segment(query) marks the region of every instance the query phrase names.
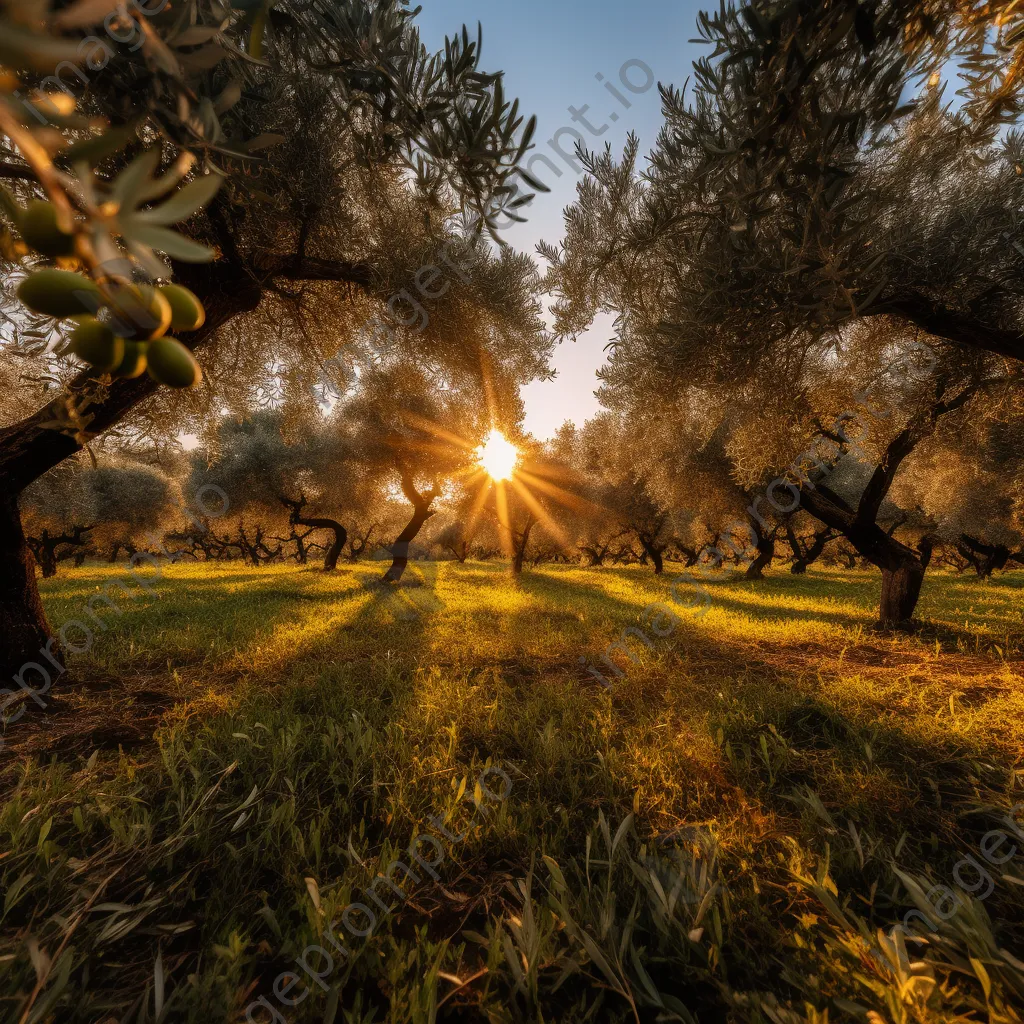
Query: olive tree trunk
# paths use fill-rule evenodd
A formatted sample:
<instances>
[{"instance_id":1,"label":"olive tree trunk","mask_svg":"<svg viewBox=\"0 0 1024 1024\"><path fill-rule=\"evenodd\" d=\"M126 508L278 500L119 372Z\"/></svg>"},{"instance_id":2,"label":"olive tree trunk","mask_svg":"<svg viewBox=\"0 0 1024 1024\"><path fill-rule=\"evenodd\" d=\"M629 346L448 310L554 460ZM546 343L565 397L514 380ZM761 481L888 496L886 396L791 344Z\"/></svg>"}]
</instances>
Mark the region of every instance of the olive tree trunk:
<instances>
[{"instance_id":1,"label":"olive tree trunk","mask_svg":"<svg viewBox=\"0 0 1024 1024\"><path fill-rule=\"evenodd\" d=\"M745 578L753 580L763 579L763 570L769 566L774 559L775 551L775 532L768 534L757 528L756 556L748 567L745 574Z\"/></svg>"},{"instance_id":2,"label":"olive tree trunk","mask_svg":"<svg viewBox=\"0 0 1024 1024\"><path fill-rule=\"evenodd\" d=\"M522 575L526 552L535 521L531 514L522 531L518 535L512 532L513 553L511 569L514 575Z\"/></svg>"},{"instance_id":3,"label":"olive tree trunk","mask_svg":"<svg viewBox=\"0 0 1024 1024\"><path fill-rule=\"evenodd\" d=\"M653 565L655 575L663 574L664 568L663 552L666 545L658 545L655 539L643 533L638 533L638 538L645 554L650 560Z\"/></svg>"},{"instance_id":4,"label":"olive tree trunk","mask_svg":"<svg viewBox=\"0 0 1024 1024\"><path fill-rule=\"evenodd\" d=\"M336 568L347 539L347 532L344 526L338 522L329 518L316 517L295 519L295 524L312 528L327 530L333 532L333 540L326 552L323 567L323 572L333 572Z\"/></svg>"},{"instance_id":5,"label":"olive tree trunk","mask_svg":"<svg viewBox=\"0 0 1024 1024\"><path fill-rule=\"evenodd\" d=\"M36 584L35 560L29 547L23 530L16 495L9 492L0 493L0 692L10 687L12 680L26 663L37 662L50 637L50 630Z\"/></svg>"},{"instance_id":6,"label":"olive tree trunk","mask_svg":"<svg viewBox=\"0 0 1024 1024\"><path fill-rule=\"evenodd\" d=\"M391 548L393 561L383 578L383 582L390 583L398 583L406 570L408 563L409 546L419 533L426 521L434 514L430 507L433 497L428 500L421 500L414 503L414 513L409 522L399 535Z\"/></svg>"},{"instance_id":7,"label":"olive tree trunk","mask_svg":"<svg viewBox=\"0 0 1024 1024\"><path fill-rule=\"evenodd\" d=\"M894 626L908 621L912 618L918 602L925 574L925 568L920 562L908 561L891 568L881 568L882 582L880 605L880 624L884 626Z\"/></svg>"}]
</instances>

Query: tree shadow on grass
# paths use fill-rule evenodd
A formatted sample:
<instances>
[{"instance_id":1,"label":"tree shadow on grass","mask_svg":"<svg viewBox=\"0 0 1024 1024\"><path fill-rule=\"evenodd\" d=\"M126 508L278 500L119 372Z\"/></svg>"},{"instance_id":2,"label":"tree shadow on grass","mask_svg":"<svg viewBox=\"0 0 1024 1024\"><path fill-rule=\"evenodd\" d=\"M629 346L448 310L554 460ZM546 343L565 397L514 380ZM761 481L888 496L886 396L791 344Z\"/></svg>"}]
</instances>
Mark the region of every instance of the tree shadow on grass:
<instances>
[{"instance_id":1,"label":"tree shadow on grass","mask_svg":"<svg viewBox=\"0 0 1024 1024\"><path fill-rule=\"evenodd\" d=\"M784 593L774 595L767 593L756 601L745 601L738 598L725 596L722 585L712 584L710 608L717 608L761 622L793 621L818 622L850 629L867 626L873 623L877 617L866 611L854 613L838 610L815 610L807 608L780 607L771 603L772 596L785 596Z\"/></svg>"},{"instance_id":2,"label":"tree shadow on grass","mask_svg":"<svg viewBox=\"0 0 1024 1024\"><path fill-rule=\"evenodd\" d=\"M422 639L430 616L443 612L446 606L438 592L440 572L436 564L411 567L399 584L383 583L377 576L364 578L361 582L339 594L344 600L358 602L350 615L289 648L281 663L280 674L285 677L294 676L297 666L305 662L327 665L371 660L382 656L399 659L405 662L417 660L418 654L410 658L409 654L423 650ZM335 594L324 594L324 602L336 603Z\"/></svg>"},{"instance_id":3,"label":"tree shadow on grass","mask_svg":"<svg viewBox=\"0 0 1024 1024\"><path fill-rule=\"evenodd\" d=\"M790 833L823 856L829 848L836 853L833 873L844 894L854 894L872 906L880 866L862 867L847 823L853 822L866 843L880 842L878 858L891 857L905 832L899 865L921 872L930 864L945 872L986 830L982 819L974 829L963 824L961 815L974 813L981 799L998 804L1013 763L1003 752L993 751L982 734L968 735L938 728L927 711L905 720L856 693L835 697L827 685L841 676L841 666L810 672L773 661L773 649L752 653L749 647L710 635L703 623L683 620L668 638L652 638L654 647L628 635L629 655L614 652L621 676L605 669L610 689L585 676L572 681L572 658L565 663L565 678L555 683L545 674L524 673L515 681L520 690L573 686L580 690L580 714L608 723L598 737L587 735L593 749L577 751L580 763L604 763L613 750L616 768L599 803L609 820L623 818L631 802L630 779L657 775L658 742L690 732L712 737L722 728L717 767L729 781L715 800L740 801L746 814L764 822L777 834ZM595 662L628 623L640 626L635 605L600 592L602 624L613 623L606 638L590 634L582 655ZM700 788L684 779L653 799L660 815L686 819L686 791ZM544 796L566 803L574 789L568 777L551 782ZM538 629L537 615L526 609L513 615L510 630ZM545 729L540 717L516 730L520 736ZM515 751L514 738L500 733L487 741ZM547 595L551 587L539 582L531 590ZM521 694L519 706L532 709L536 704ZM829 821L813 811L818 800ZM710 814L728 816L723 804Z\"/></svg>"},{"instance_id":4,"label":"tree shadow on grass","mask_svg":"<svg viewBox=\"0 0 1024 1024\"><path fill-rule=\"evenodd\" d=\"M892 847L904 829L912 831L900 862L927 863L932 831L940 847L930 855L942 869L969 835L955 822L956 809L965 799L981 744L947 734L915 735L899 721L872 711L856 713L817 694L815 680L708 633L705 623L684 620L651 654L641 645L639 666L629 663L611 691L607 728L586 733L579 753L575 817L595 818L599 808L619 822L633 805L630 768L653 777L647 752L635 738L639 726L661 721L704 729L713 700L697 705L688 699L695 686L713 686L721 676L734 702L721 717L723 731L737 753L736 763L720 756L747 814L768 821L767 810L793 823L792 831L817 850L836 850L832 871L844 894L854 892L869 906L875 897L869 878L841 857L847 818ZM411 768L412 749L392 742L391 730L415 716L417 667L430 650L423 641L433 615L444 613L444 605L428 610L420 592L430 589L429 582L418 587L372 590L345 621L328 621L316 639L292 647L271 680L285 685L253 697L221 722L216 713L189 725L191 745L208 750L219 768L240 755L242 765L227 784L235 787L224 807L235 807L257 781L264 788L269 771L298 779L283 799L305 803L304 829L315 805L332 815L329 852L315 873L323 878L341 877L346 865L340 854L345 836L359 828L360 845L376 851L388 838L407 838L407 822L392 826L391 805L376 792L389 793L392 780ZM643 626L640 605L597 585L540 573L523 577L522 592L555 607L594 609L600 620L586 637L601 650L629 625ZM252 917L258 906L252 892L265 888L271 905L290 906L284 867L271 855L251 856L241 871L218 852L189 906L164 913L166 921L179 921L216 896L218 882ZM495 715L473 734L472 754L479 759L496 750L519 761L524 777L536 774L535 748L518 742L544 729L545 702L520 702L518 718ZM542 793L535 786L529 800L551 814L544 821L532 807L537 829L513 848L487 851L485 868L491 869L501 853L514 873L525 873L533 850L579 838L579 831L560 835L555 802L574 796L567 768L565 784ZM373 772L365 765L351 775L361 787L350 793L323 776L345 750L325 745L335 730L347 728L356 715L376 732ZM546 627L551 610L525 609L509 612L509 628L526 636ZM788 798L805 786L816 791L836 824L833 830ZM482 707L507 696L498 677L477 671L470 680ZM249 728L288 768L252 753L249 740L234 735L254 722L269 722L265 736ZM354 660L331 660L331 652L348 652L353 629L373 640ZM890 785L900 804L890 808L872 791L858 788L862 781ZM609 695L592 683L579 698L604 712ZM765 912L789 913L788 895L761 897ZM417 918L439 939L453 927L439 913L436 920ZM776 733L791 752L769 750L768 761L761 757L761 738L774 744ZM277 585L284 595L261 608L295 607L293 594ZM443 706L434 714L455 724L460 709ZM286 867L298 877L303 860L291 852ZM759 844L777 839L782 829L771 824L772 836L754 833ZM234 886L229 872L245 877L246 887ZM360 758L360 734L347 732ZM543 686L542 674L520 684ZM203 944L211 932L199 917ZM108 898L132 901L115 888ZM290 761L292 745L303 755ZM698 677L683 688L683 675ZM610 636L598 636L610 620ZM939 803L928 779L938 784ZM246 832L231 839L242 846Z\"/></svg>"},{"instance_id":5,"label":"tree shadow on grass","mask_svg":"<svg viewBox=\"0 0 1024 1024\"><path fill-rule=\"evenodd\" d=\"M229 627L236 653L271 642L274 629L290 624L315 627L317 620L308 610L311 602L342 612L347 603L363 599L342 621L329 622L322 631L288 647L281 657L244 673L257 689L282 684L286 690L333 679L355 672L362 680L368 700L389 703L395 698L369 685L377 674L373 663L384 657L395 669L412 670L411 660L400 655L419 647L424 617L445 607L436 597L436 575L412 573L403 587L379 587L375 580L345 589L320 589L317 577L308 576L317 590L275 588L249 588L232 594L211 587L162 594L163 601L126 603L120 616L110 614L105 641L120 650L134 643L164 636L184 620L205 622L213 633ZM89 657L72 666L73 676L53 692L45 714L31 715L8 727L7 742L17 756L57 756L62 761L88 755L93 749L140 749L152 745L154 731L162 725L166 712L174 716L181 699L191 700L170 678L170 672L209 664L207 686L219 682L233 687L242 677L237 669L227 672L223 661L210 663L205 640L190 648L139 653L129 662L104 666L102 657ZM208 720L218 713L208 709L203 714Z\"/></svg>"},{"instance_id":6,"label":"tree shadow on grass","mask_svg":"<svg viewBox=\"0 0 1024 1024\"><path fill-rule=\"evenodd\" d=\"M818 674L837 679L850 672L834 651L837 660L816 659L814 676L808 676L806 664L788 665L772 655L786 648L784 644L765 644L762 650L711 635L705 623L681 617L669 637L659 638L638 612L637 606L594 586L587 586L594 604L601 609L603 622L611 618L613 625L606 636L594 636L591 630L579 652L610 682L613 701L652 673L659 678L652 687L650 697L660 702L664 687L662 677L673 678L673 664L700 678L719 674L730 682L730 693L742 693L748 702L743 711L756 715L771 707L797 707L816 687ZM971 742L958 735L926 743L891 715L866 705L860 725L842 724L833 734L845 742L856 733L858 746L867 741L866 728L876 736L881 748L892 751L893 762L908 778L923 766L934 766L937 773L959 786L976 772L974 765L990 753L981 739ZM850 615L767 609L750 617L762 619L792 617L809 623L819 621L852 626L863 624ZM887 670L921 662L913 652L871 650L879 656L876 667ZM540 625L533 611L525 611L508 628L525 632ZM817 719L822 737L829 738L827 723L842 715L834 709ZM552 582L539 580L525 585L534 593L552 595ZM751 608L739 601L721 601L729 610L750 615ZM875 663L866 657L857 669L868 672ZM591 677L588 686L599 694L604 688ZM814 733L816 717L812 714L804 725ZM613 670L601 655L610 655L617 667ZM561 664L578 672L571 658ZM991 670L998 671L1002 663L994 661ZM732 680L746 680L737 689ZM820 648L811 634L808 643ZM709 677L707 689L717 688ZM580 675L581 681L588 676L585 668Z\"/></svg>"}]
</instances>

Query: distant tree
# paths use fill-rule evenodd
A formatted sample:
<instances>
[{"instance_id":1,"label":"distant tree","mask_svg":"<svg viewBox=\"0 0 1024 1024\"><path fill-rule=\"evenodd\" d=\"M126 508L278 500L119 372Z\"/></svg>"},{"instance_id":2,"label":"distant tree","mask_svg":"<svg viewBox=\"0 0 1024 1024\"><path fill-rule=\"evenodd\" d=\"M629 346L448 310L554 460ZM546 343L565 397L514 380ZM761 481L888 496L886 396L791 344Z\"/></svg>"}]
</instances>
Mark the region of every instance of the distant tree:
<instances>
[{"instance_id":1,"label":"distant tree","mask_svg":"<svg viewBox=\"0 0 1024 1024\"><path fill-rule=\"evenodd\" d=\"M768 479L766 463L750 464L738 443L746 423L742 407L732 408L724 389L713 394L699 389L679 401L651 402L631 412L632 430L646 441L646 452L637 451L636 456L644 459L649 477L648 488L661 507L673 510L674 541L686 560L695 565L703 551L713 553L716 564L734 562L743 567L746 579L759 580L772 563L784 516L771 506L759 507Z\"/></svg>"},{"instance_id":2,"label":"distant tree","mask_svg":"<svg viewBox=\"0 0 1024 1024\"><path fill-rule=\"evenodd\" d=\"M602 564L616 541L626 533L632 534L640 546L645 560L650 562L656 574L663 573L664 553L670 544L677 524L670 510L650 493L654 466L646 449L647 437L628 419L609 412L601 412L577 430L570 424L562 428L554 442L554 451L567 461L587 484L587 497L593 509L579 524L586 532L578 546L592 566Z\"/></svg>"},{"instance_id":3,"label":"distant tree","mask_svg":"<svg viewBox=\"0 0 1024 1024\"><path fill-rule=\"evenodd\" d=\"M348 540L348 557L350 562L356 562L366 552L374 533L378 528L379 524L375 522L371 522L362 533L357 533L353 530L349 531Z\"/></svg>"},{"instance_id":4,"label":"distant tree","mask_svg":"<svg viewBox=\"0 0 1024 1024\"><path fill-rule=\"evenodd\" d=\"M487 430L490 415L481 380L473 387L467 379L459 390L439 388L435 379L414 367L398 365L373 369L363 376L358 392L345 405L341 413L352 426L353 450L364 473L398 490L412 507L412 514L391 545L393 560L382 582L399 583L408 564L409 548L429 519L437 513L437 504L450 480L474 471L474 450Z\"/></svg>"},{"instance_id":5,"label":"distant tree","mask_svg":"<svg viewBox=\"0 0 1024 1024\"><path fill-rule=\"evenodd\" d=\"M512 574L519 576L522 572L533 532L540 519L533 509L515 495L508 504L505 522L501 525L508 538Z\"/></svg>"},{"instance_id":6,"label":"distant tree","mask_svg":"<svg viewBox=\"0 0 1024 1024\"><path fill-rule=\"evenodd\" d=\"M180 517L182 495L178 483L156 467L126 462L120 462L87 470L83 473L83 484L92 519L97 525L91 536L92 541L99 549L109 551L110 560L114 561L122 548L132 557L139 548L158 547L163 537Z\"/></svg>"},{"instance_id":7,"label":"distant tree","mask_svg":"<svg viewBox=\"0 0 1024 1024\"><path fill-rule=\"evenodd\" d=\"M44 578L50 578L57 574L59 561L70 553L70 549L84 546L88 540L88 535L96 525L90 518L92 512L82 480L83 472L81 465L76 461L56 468L37 481L22 495L21 510L27 542Z\"/></svg>"},{"instance_id":8,"label":"distant tree","mask_svg":"<svg viewBox=\"0 0 1024 1024\"><path fill-rule=\"evenodd\" d=\"M841 534L830 527L817 527L809 524L807 517L798 513L785 520L783 527L792 552L791 574L800 575L806 573L807 568L821 557L829 543L839 538Z\"/></svg>"},{"instance_id":9,"label":"distant tree","mask_svg":"<svg viewBox=\"0 0 1024 1024\"><path fill-rule=\"evenodd\" d=\"M76 557L79 552L83 553L88 542L88 535L92 528L77 526L57 535L52 535L46 526L41 529L38 536L28 535L28 543L39 564L43 578L51 578L57 574L59 561Z\"/></svg>"},{"instance_id":10,"label":"distant tree","mask_svg":"<svg viewBox=\"0 0 1024 1024\"><path fill-rule=\"evenodd\" d=\"M58 561L75 556L72 548L82 548L87 542L114 560L123 548L131 556L139 549L158 545L179 515L182 494L177 484L158 468L123 460L93 467L71 461L56 468L27 489L23 497L23 514L31 544L45 576L55 575Z\"/></svg>"},{"instance_id":11,"label":"distant tree","mask_svg":"<svg viewBox=\"0 0 1024 1024\"><path fill-rule=\"evenodd\" d=\"M233 511L241 516L234 544L251 564L257 565L281 555L284 544L293 544L300 563L308 558L310 531L329 533L332 539L325 549L324 571L334 571L349 534L337 517L354 512L353 498L364 493L350 438L337 418L326 420L318 416L290 425L281 412L265 411L240 422L224 420L211 447L196 453L188 489L216 483L229 496ZM268 544L276 538L282 547L272 548Z\"/></svg>"},{"instance_id":12,"label":"distant tree","mask_svg":"<svg viewBox=\"0 0 1024 1024\"><path fill-rule=\"evenodd\" d=\"M937 430L910 460L906 472L892 491L903 508L917 509L931 520L936 538L946 548L945 560L959 570L969 565L983 578L1024 558L1024 526L1017 513L1018 498L1024 486L1024 419L1016 402L1001 408L990 405L985 418L957 424L955 429Z\"/></svg>"},{"instance_id":13,"label":"distant tree","mask_svg":"<svg viewBox=\"0 0 1024 1024\"><path fill-rule=\"evenodd\" d=\"M467 532L465 524L460 521L449 523L437 536L434 540L444 551L448 552L460 563L464 563L470 555L472 548L472 540Z\"/></svg>"},{"instance_id":14,"label":"distant tree","mask_svg":"<svg viewBox=\"0 0 1024 1024\"><path fill-rule=\"evenodd\" d=\"M478 510L477 517L470 527L469 523L466 528L471 530L472 538L470 550L472 559L480 561L488 561L501 557L503 548L503 543L497 523L490 517L481 516Z\"/></svg>"}]
</instances>

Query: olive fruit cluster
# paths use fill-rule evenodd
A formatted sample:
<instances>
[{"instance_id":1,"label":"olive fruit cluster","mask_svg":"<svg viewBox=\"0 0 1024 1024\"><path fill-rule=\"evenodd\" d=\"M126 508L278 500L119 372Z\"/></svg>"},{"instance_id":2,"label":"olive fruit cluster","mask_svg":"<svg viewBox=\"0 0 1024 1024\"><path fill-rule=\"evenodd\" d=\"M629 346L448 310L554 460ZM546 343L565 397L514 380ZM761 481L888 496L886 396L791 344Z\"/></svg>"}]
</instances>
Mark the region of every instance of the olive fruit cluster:
<instances>
[{"instance_id":1,"label":"olive fruit cluster","mask_svg":"<svg viewBox=\"0 0 1024 1024\"><path fill-rule=\"evenodd\" d=\"M26 307L40 314L61 318L72 318L75 322L70 339L70 351L99 372L132 379L147 371L159 383L176 388L190 387L201 381L201 370L192 353L177 339L165 336L166 331L190 331L202 326L206 314L199 299L189 290L179 285L124 284L112 286L104 293L91 278L69 271L47 268L33 272L19 286L17 296Z\"/></svg>"}]
</instances>

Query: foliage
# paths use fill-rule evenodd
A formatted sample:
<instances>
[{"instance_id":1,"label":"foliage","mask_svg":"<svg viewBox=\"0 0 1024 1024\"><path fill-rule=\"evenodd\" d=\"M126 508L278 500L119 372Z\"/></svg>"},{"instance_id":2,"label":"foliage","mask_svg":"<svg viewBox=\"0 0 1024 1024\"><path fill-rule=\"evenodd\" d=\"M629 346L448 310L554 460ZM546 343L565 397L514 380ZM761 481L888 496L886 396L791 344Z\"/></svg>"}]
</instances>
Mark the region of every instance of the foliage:
<instances>
[{"instance_id":1,"label":"foliage","mask_svg":"<svg viewBox=\"0 0 1024 1024\"><path fill-rule=\"evenodd\" d=\"M139 47L113 47L89 30L108 10L82 3L50 17L34 9L22 13L36 31L87 43L77 49L91 72L72 123L57 133L30 118L6 156L16 198L27 202L43 183L65 230L75 229L78 264L123 279L138 276L113 238L153 245L173 258L173 270L207 305L207 326L185 341L193 348L218 340L202 358L207 386L184 399L156 395L144 412L165 431L210 427L224 405L243 415L255 404L289 402L295 415L316 407L311 388L345 387L389 299L416 285L418 271L439 259L445 243L469 244L472 278L456 267L451 296L433 308L424 339L399 324L393 331L398 351L405 344L439 371L457 376L466 364L480 361L472 336L460 336L472 311L491 341L519 354L521 372L543 372L546 343L536 318L533 263L508 252L491 253L480 236L525 199L514 181L534 127L505 95L500 77L480 68L480 40L462 30L434 55L421 44L413 11L399 1L337 5L278 3L273 8L233 9L216 0L191 0L187 5L114 13L110 30L139 32ZM82 437L101 433L153 390L115 384L110 394L92 385L49 336L48 324L32 324L1 361L19 387L6 421L24 432L35 425L25 411L51 401L42 418ZM25 164L19 138L41 132L50 151ZM161 209L134 212L191 175L195 175ZM219 258L204 270L181 263L204 248ZM65 71L59 105L74 106L75 78ZM185 220L188 238L172 244L165 225ZM139 250L146 273L167 276ZM242 325L234 320L259 308L259 316ZM3 109L21 105L9 93ZM224 182L212 205L213 184ZM386 316L405 317L396 305Z\"/></svg>"},{"instance_id":2,"label":"foliage","mask_svg":"<svg viewBox=\"0 0 1024 1024\"><path fill-rule=\"evenodd\" d=\"M66 464L46 475L26 491L22 500L22 512L27 532L36 536L44 529L60 534L78 527L90 527L88 541L94 548L104 553L124 547L130 550L158 546L165 534L179 523L182 496L178 483L158 468L123 460L106 460L98 466Z\"/></svg>"}]
</instances>

